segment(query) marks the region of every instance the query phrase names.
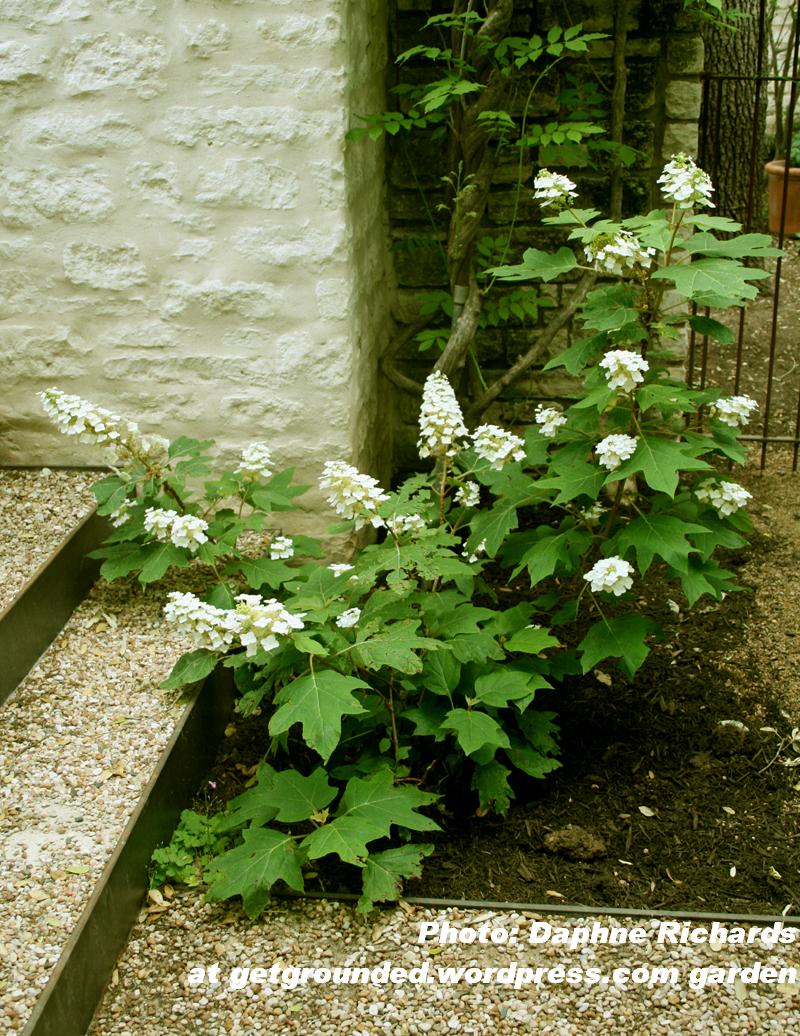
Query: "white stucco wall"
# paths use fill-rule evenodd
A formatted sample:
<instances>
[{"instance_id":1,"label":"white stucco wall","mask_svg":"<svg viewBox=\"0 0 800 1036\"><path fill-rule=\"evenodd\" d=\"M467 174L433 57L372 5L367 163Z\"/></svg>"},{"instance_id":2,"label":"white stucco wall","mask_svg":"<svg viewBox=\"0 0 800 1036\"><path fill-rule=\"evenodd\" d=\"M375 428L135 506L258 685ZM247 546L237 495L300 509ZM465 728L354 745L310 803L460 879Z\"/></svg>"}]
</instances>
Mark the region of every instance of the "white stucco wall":
<instances>
[{"instance_id":1,"label":"white stucco wall","mask_svg":"<svg viewBox=\"0 0 800 1036\"><path fill-rule=\"evenodd\" d=\"M228 456L254 438L270 442L279 463L294 463L305 480L314 479L324 458L343 457L379 472L383 442L374 429L379 406L376 355L386 336L387 245L383 222L381 148L343 140L352 113L381 109L386 53L384 0L0 0L0 123L5 155L0 181L0 463L90 463L98 457L86 447L57 435L42 416L35 392L54 384L139 421L143 431L214 437Z\"/></svg>"}]
</instances>

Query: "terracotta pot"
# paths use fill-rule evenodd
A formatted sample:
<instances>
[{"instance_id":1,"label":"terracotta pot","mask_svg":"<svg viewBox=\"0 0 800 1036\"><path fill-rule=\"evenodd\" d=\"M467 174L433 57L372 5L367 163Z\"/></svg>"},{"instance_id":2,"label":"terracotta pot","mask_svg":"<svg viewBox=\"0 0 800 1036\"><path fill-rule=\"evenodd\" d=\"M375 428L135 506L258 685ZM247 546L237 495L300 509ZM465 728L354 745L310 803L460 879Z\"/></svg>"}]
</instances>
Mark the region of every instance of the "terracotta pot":
<instances>
[{"instance_id":1,"label":"terracotta pot","mask_svg":"<svg viewBox=\"0 0 800 1036\"><path fill-rule=\"evenodd\" d=\"M786 173L784 160L773 160L765 164L768 180L769 231L778 235L781 229L781 214L783 202L784 181ZM797 234L800 230L800 167L789 167L788 172L788 185L785 216L783 231L785 235Z\"/></svg>"}]
</instances>

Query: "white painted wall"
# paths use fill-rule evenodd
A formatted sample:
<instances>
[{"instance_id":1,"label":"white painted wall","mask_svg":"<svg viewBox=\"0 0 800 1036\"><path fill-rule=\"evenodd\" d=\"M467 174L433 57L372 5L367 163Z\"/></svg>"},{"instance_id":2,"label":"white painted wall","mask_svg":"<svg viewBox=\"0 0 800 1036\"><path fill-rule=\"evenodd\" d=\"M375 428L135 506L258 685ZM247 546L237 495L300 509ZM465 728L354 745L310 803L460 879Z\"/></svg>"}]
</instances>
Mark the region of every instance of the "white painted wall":
<instances>
[{"instance_id":1,"label":"white painted wall","mask_svg":"<svg viewBox=\"0 0 800 1036\"><path fill-rule=\"evenodd\" d=\"M384 0L0 0L0 123L5 155L0 177L0 463L86 463L98 458L86 447L59 436L42 416L35 392L54 384L139 421L144 431L214 437L229 456L254 438L270 442L280 463L294 463L305 480L315 479L324 458L342 457L377 472L388 446L374 433L378 401L377 354L386 338L388 273L380 148L343 140L352 113L382 109L387 42Z\"/></svg>"}]
</instances>

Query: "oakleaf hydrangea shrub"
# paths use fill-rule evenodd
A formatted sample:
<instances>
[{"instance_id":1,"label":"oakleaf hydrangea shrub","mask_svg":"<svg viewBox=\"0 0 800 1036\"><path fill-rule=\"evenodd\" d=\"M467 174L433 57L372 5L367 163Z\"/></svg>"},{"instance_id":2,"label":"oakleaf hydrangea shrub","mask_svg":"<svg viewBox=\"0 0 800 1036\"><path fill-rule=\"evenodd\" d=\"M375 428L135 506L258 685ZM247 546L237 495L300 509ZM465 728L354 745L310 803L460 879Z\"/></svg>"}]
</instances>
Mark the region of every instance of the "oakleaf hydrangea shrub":
<instances>
[{"instance_id":1,"label":"oakleaf hydrangea shrub","mask_svg":"<svg viewBox=\"0 0 800 1036\"><path fill-rule=\"evenodd\" d=\"M497 499L472 522L469 545L478 544L509 567L513 578L525 572L533 589L541 584L544 592L534 599L536 615L568 648L559 654L562 671L585 672L611 659L631 678L642 664L660 628L635 605L652 575L678 583L690 607L704 594L718 600L735 587L731 575L713 557L718 548L739 549L750 526L745 509L751 494L726 474L731 464L744 463L747 454L736 436L758 409L755 401L744 395L724 396L717 388L691 389L673 373L680 360L674 349L687 326L727 346L735 339L728 326L710 315L692 315L689 303L712 310L743 306L758 293L752 282L770 275L742 260L780 257L769 235L739 233L741 224L700 211L712 207L712 180L685 154L672 157L658 181L669 207L617 222L604 218L598 210L576 208L577 188L567 177L544 170L535 178L534 196L548 214L543 222L565 232L569 243L552 255L528 248L519 264L490 271L502 281L550 280L577 270L598 274L597 285L587 294L580 311L584 335L544 368L563 367L584 382L578 401L564 409L539 405L526 448L526 463L499 479L485 479ZM536 527L518 531L518 511L531 503L553 517ZM569 630L581 630L576 644Z\"/></svg>"},{"instance_id":2,"label":"oakleaf hydrangea shrub","mask_svg":"<svg viewBox=\"0 0 800 1036\"><path fill-rule=\"evenodd\" d=\"M523 603L505 610L474 601L487 560L483 543L466 545L471 521L481 512L483 485L525 461L525 440L493 423L469 430L449 381L436 372L427 379L420 414L419 451L430 469L391 491L340 458L324 463L318 485L343 533L373 528L377 537L349 562L306 561L274 524L270 508L289 509L302 487L291 487L288 473L277 473L264 443L247 447L236 470L192 489L209 472L207 443L182 439L146 450L136 427L54 389L42 394L45 406L63 428L111 449L115 472L94 486L100 509L119 523L101 553L109 580L135 573L148 584L172 566L210 565L218 578L212 592L169 591L163 616L193 641L193 649L179 659L164 686L172 689L203 678L219 664L233 669L242 715L262 714L273 745L253 784L220 815L202 820L185 813L173 845L158 853L156 875L195 879L202 867L213 899L239 895L252 916L262 911L276 882L303 889L304 872L331 855L362 872L364 910L377 900L397 898L404 878L416 875L433 846L418 836L438 829L435 806L449 789L471 788L478 813L505 812L513 799L512 772L540 779L558 765L555 716L532 707L537 690L550 687L548 655L559 642L531 620L534 605ZM266 530L265 557L250 559L238 546L241 535ZM66 411L83 413L85 421L58 420ZM209 845L221 847L209 863ZM109 439L108 427L123 431Z\"/></svg>"},{"instance_id":3,"label":"oakleaf hydrangea shrub","mask_svg":"<svg viewBox=\"0 0 800 1036\"><path fill-rule=\"evenodd\" d=\"M176 687L203 678L218 664L233 670L241 715L262 716L272 745L250 786L205 825L185 816L172 852L161 852L158 875L198 874L187 847L196 843L211 900L239 896L251 917L263 911L277 882L302 891L308 872L334 857L362 874L361 910L399 895L404 879L418 875L446 792L472 793L477 814L506 813L520 787L519 774L539 779L558 766L555 715L536 707L537 693L603 662L633 678L660 630L638 605L652 577L678 583L690 607L705 594L719 601L735 584L713 554L745 545L747 492L714 464L746 460L736 434L757 408L750 398L688 388L673 374L671 344L686 323L726 343L730 332L719 320L689 316L684 299L715 308L745 305L762 273L739 259L778 255L762 234L717 238L712 231L737 232L738 224L692 211L710 203L708 178L685 156L675 157L661 179L670 208L616 224L573 206L578 190L565 176L542 172L534 191L572 242L552 257L530 248L519 265L495 270L497 277L547 280L588 260L606 278L586 296L581 315L587 334L551 362L583 380L571 407L540 406L524 438L493 422L469 430L452 385L438 370L427 377L420 410L418 449L425 469L391 491L343 459L330 459L319 474L319 488L338 521L331 532L371 531L374 540L347 561L314 560L274 526L273 512L292 508L298 492L287 471L275 474L268 444L247 446L237 467L192 495L188 486L208 474L208 443L152 441L112 414L51 389L42 399L61 429L110 447L118 470L95 487L100 507L118 525L102 556L108 579L135 572L144 583L158 578L171 565L211 564L219 579L211 593L170 592L164 617L194 641L163 686ZM502 607L484 570L490 565L530 587L512 607ZM240 551L239 538L248 530L267 531L266 556L252 560Z\"/></svg>"}]
</instances>

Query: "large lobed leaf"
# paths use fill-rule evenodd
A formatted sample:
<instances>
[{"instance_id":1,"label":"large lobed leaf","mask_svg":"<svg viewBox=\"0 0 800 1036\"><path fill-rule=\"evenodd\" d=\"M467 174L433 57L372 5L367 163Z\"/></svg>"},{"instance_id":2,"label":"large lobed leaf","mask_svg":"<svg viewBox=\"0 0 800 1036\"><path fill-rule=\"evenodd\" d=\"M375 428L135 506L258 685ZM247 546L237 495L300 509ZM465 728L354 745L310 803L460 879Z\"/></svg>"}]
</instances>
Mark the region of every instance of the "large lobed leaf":
<instances>
[{"instance_id":1,"label":"large lobed leaf","mask_svg":"<svg viewBox=\"0 0 800 1036\"><path fill-rule=\"evenodd\" d=\"M340 741L342 715L359 715L366 711L353 695L355 689L369 689L369 685L363 681L329 669L322 669L307 673L281 689L275 699L279 706L269 722L269 731L273 736L285 732L295 723L301 723L304 741L326 762Z\"/></svg>"},{"instance_id":2,"label":"large lobed leaf","mask_svg":"<svg viewBox=\"0 0 800 1036\"><path fill-rule=\"evenodd\" d=\"M303 892L304 882L301 867L304 857L298 850L292 836L265 828L255 828L244 831L244 843L216 858L212 866L210 886L207 895L210 900L217 901L240 895L247 915L252 919L260 915L269 901L271 888L280 879L295 891Z\"/></svg>"}]
</instances>

